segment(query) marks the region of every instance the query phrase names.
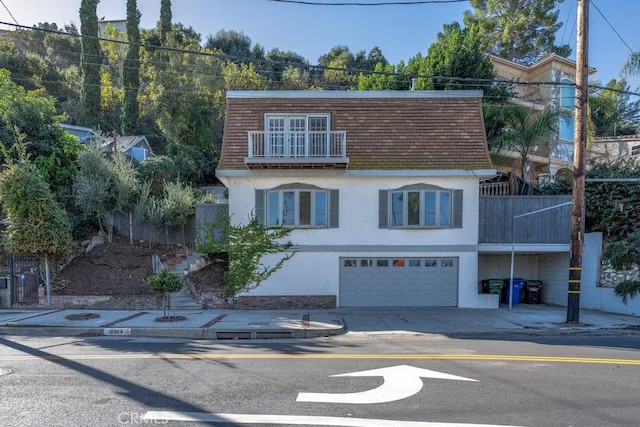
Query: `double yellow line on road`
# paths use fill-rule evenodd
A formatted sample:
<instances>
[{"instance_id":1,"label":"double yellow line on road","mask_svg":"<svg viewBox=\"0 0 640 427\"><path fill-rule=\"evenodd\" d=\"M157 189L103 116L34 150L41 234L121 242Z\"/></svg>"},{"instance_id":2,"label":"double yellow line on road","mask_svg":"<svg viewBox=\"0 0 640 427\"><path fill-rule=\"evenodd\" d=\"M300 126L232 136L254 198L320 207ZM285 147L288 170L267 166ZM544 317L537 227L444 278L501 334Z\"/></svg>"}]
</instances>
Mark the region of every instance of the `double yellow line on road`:
<instances>
[{"instance_id":1,"label":"double yellow line on road","mask_svg":"<svg viewBox=\"0 0 640 427\"><path fill-rule=\"evenodd\" d=\"M640 365L640 359L623 359L557 356L504 355L480 354L288 354L226 354L204 353L130 353L126 354L89 354L85 355L79 354L38 356L32 355L16 355L0 356L0 362L35 360L110 360L121 359L154 359L177 360L199 360L260 359L269 360L288 359L310 360L327 359L351 359L360 360L369 359L392 360L454 360L477 361L503 361L526 362L569 363L603 364L626 365Z\"/></svg>"}]
</instances>

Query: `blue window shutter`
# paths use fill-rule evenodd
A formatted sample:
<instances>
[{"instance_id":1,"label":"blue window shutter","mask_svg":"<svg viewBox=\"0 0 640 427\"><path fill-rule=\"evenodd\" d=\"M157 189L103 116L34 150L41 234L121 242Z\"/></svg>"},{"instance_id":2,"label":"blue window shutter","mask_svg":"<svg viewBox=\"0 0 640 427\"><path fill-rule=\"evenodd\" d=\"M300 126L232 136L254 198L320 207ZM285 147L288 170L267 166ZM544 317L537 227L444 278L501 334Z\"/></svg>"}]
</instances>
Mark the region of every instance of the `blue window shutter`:
<instances>
[{"instance_id":1,"label":"blue window shutter","mask_svg":"<svg viewBox=\"0 0 640 427\"><path fill-rule=\"evenodd\" d=\"M379 228L388 228L388 190L379 190Z\"/></svg>"},{"instance_id":2,"label":"blue window shutter","mask_svg":"<svg viewBox=\"0 0 640 427\"><path fill-rule=\"evenodd\" d=\"M463 190L453 190L453 221L452 228L463 228Z\"/></svg>"},{"instance_id":3,"label":"blue window shutter","mask_svg":"<svg viewBox=\"0 0 640 427\"><path fill-rule=\"evenodd\" d=\"M257 189L255 191L255 215L256 219L260 225L266 225L265 214L265 190Z\"/></svg>"},{"instance_id":4,"label":"blue window shutter","mask_svg":"<svg viewBox=\"0 0 640 427\"><path fill-rule=\"evenodd\" d=\"M339 228L339 190L329 190L329 228Z\"/></svg>"}]
</instances>

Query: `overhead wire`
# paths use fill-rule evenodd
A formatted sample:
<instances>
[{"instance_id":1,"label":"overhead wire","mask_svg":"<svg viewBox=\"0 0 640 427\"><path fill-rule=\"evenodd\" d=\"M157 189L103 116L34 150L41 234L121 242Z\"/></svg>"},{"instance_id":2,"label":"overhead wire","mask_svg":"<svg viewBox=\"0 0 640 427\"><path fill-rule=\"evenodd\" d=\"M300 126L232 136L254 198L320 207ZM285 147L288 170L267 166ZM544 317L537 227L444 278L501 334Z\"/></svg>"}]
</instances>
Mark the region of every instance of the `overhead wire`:
<instances>
[{"instance_id":1,"label":"overhead wire","mask_svg":"<svg viewBox=\"0 0 640 427\"><path fill-rule=\"evenodd\" d=\"M296 4L312 6L356 6L360 7L377 6L415 5L455 3L467 2L469 0L419 0L413 1L409 0L405 1L387 1L365 2L318 2L302 0L268 0L274 2Z\"/></svg>"},{"instance_id":2,"label":"overhead wire","mask_svg":"<svg viewBox=\"0 0 640 427\"><path fill-rule=\"evenodd\" d=\"M5 9L9 15L14 21L17 25L18 23L18 22L12 13L6 5L3 0L0 0L0 4L2 4L2 5Z\"/></svg>"}]
</instances>

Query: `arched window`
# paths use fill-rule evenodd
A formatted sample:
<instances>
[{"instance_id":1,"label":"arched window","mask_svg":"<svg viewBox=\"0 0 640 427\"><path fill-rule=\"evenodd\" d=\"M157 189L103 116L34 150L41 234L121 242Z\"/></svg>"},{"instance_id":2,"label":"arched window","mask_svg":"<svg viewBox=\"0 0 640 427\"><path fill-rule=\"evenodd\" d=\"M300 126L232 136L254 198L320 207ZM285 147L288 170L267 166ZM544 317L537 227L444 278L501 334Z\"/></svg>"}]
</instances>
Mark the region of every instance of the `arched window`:
<instances>
[{"instance_id":1,"label":"arched window","mask_svg":"<svg viewBox=\"0 0 640 427\"><path fill-rule=\"evenodd\" d=\"M565 110L570 112L573 114L575 111L575 85L573 81L567 78L561 80L562 84L560 94L561 95L560 102L560 107ZM559 139L566 141L573 141L574 139L575 120L573 115L570 117L562 117L560 120L560 126Z\"/></svg>"}]
</instances>

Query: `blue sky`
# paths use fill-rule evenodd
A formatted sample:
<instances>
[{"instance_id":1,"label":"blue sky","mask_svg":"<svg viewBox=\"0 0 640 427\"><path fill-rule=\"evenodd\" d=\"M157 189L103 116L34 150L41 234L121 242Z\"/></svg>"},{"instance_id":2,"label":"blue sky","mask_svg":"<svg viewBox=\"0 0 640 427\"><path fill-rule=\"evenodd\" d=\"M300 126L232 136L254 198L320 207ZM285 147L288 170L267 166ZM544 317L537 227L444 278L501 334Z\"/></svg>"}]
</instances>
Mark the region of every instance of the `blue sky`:
<instances>
[{"instance_id":1,"label":"blue sky","mask_svg":"<svg viewBox=\"0 0 640 427\"><path fill-rule=\"evenodd\" d=\"M299 53L313 64L317 63L318 57L338 45L347 45L353 53L378 46L389 61L394 64L405 61L419 53L425 54L443 25L455 21L462 22L463 12L472 9L468 1L416 5L366 6L313 6L266 0L172 0L173 20L192 27L202 35L203 40L222 29L242 31L255 43L259 43L268 51L272 48ZM617 78L631 51L640 51L640 34L638 20L640 9L640 0L590 0L589 64L598 70L591 80L597 79L604 83L613 78ZM0 4L0 21L31 25L41 22L54 22L60 25L70 22L79 23L78 13L80 0L2 0ZM575 58L577 0L566 0L560 6L560 20L566 24L558 33L557 44L569 43L573 48ZM126 0L101 0L98 6L98 16L108 19L124 19L126 15ZM142 26L146 28L154 27L159 17L160 0L138 0L138 7L142 14ZM640 76L629 81L633 91L640 85ZM325 2L344 2L357 0L325 0ZM359 3L377 2L381 0L358 0Z\"/></svg>"}]
</instances>

